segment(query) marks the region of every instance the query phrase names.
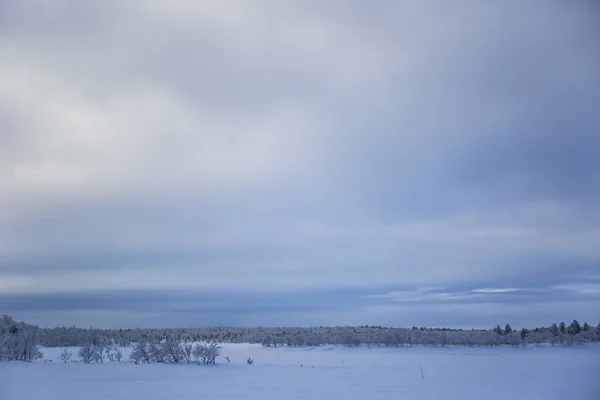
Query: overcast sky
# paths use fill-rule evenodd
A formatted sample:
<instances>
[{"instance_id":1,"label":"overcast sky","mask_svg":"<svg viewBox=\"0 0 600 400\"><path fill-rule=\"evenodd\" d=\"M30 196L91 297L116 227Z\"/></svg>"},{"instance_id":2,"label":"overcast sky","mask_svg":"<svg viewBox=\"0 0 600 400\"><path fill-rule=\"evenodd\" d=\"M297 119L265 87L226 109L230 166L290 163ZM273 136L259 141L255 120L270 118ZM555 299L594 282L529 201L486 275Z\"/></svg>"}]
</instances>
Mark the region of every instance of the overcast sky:
<instances>
[{"instance_id":1,"label":"overcast sky","mask_svg":"<svg viewBox=\"0 0 600 400\"><path fill-rule=\"evenodd\" d=\"M600 7L593 1L426 1L134 0L0 0L0 312L42 326L69 325L101 327L239 325L314 325L361 324L487 327L508 323L529 326L576 318L597 324L600 312Z\"/></svg>"}]
</instances>

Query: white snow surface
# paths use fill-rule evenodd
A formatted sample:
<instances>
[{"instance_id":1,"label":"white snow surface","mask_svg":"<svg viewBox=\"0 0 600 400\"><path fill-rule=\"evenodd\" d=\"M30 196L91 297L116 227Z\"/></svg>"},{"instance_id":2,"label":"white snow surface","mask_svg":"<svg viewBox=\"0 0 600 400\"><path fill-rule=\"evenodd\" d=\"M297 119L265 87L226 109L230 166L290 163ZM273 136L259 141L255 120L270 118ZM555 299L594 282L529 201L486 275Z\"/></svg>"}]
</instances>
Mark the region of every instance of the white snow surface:
<instances>
[{"instance_id":1,"label":"white snow surface","mask_svg":"<svg viewBox=\"0 0 600 400\"><path fill-rule=\"evenodd\" d=\"M567 348L550 346L519 348L502 347L486 348L433 348L417 347L397 349L335 346L312 348L263 348L257 345L226 344L216 366L189 365L110 363L97 364L61 363L56 360L63 348L43 348L44 359L34 363L12 362L0 363L0 400L73 399L102 400L118 399L137 400L170 399L174 400L209 399L362 399L536 399L600 399L600 344L589 344ZM245 363L248 356L256 360L252 366ZM124 359L128 358L130 349L122 348ZM229 356L232 363L226 363L225 356ZM76 360L76 349L72 349Z\"/></svg>"}]
</instances>

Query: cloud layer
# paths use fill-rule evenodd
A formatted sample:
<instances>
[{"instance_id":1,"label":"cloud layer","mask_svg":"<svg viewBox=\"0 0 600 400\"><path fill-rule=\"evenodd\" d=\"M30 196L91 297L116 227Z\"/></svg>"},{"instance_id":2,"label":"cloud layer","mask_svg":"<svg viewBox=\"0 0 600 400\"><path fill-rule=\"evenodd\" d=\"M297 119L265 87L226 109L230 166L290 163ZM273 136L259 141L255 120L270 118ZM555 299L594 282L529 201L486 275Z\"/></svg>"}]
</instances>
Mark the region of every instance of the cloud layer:
<instances>
[{"instance_id":1,"label":"cloud layer","mask_svg":"<svg viewBox=\"0 0 600 400\"><path fill-rule=\"evenodd\" d=\"M600 53L597 44L597 6L591 2L566 5L557 1L482 3L464 0L450 6L441 1L309 2L243 1L90 1L58 0L45 2L9 1L0 3L0 294L6 296L6 311L45 323L89 323L58 307L52 317L42 318L46 296L74 305L71 311L89 310L97 325L116 325L118 313L135 311L117 307L100 310L98 293L147 293L122 304L164 301L170 313L177 311L178 293L211 293L212 300L253 312L227 314L227 324L328 323L376 321L414 324L420 311L427 323L464 324L487 325L489 310L509 309L523 294L522 288L547 287L523 304L549 322L556 318L592 318L600 309L587 292L555 289L575 284L595 290L600 258L600 161L599 157ZM311 293L322 291L318 302L290 300L290 293ZM395 299L413 297L418 311L410 312ZM287 314L268 312L272 302L290 307ZM371 305L372 296L389 296L384 304ZM201 323L221 323L215 311ZM448 291L422 293L422 287L442 287ZM172 317L169 323L195 324L189 319ZM331 307L356 298L341 311ZM270 299L253 303L246 296Z\"/></svg>"}]
</instances>

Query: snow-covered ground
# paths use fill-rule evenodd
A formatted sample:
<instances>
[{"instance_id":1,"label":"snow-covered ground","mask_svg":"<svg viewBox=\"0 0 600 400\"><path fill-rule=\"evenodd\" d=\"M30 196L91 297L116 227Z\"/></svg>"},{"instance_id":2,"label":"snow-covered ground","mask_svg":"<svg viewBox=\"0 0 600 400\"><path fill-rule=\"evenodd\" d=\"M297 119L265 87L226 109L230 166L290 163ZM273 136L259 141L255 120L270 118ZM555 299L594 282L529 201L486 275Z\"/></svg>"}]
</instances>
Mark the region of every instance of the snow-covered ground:
<instances>
[{"instance_id":1,"label":"snow-covered ground","mask_svg":"<svg viewBox=\"0 0 600 400\"><path fill-rule=\"evenodd\" d=\"M171 400L206 399L366 399L526 399L600 399L600 345L588 344L569 348L555 347L503 348L426 348L420 347L399 349L327 347L294 349L282 348L265 348L255 345L225 345L223 354L215 366L153 364L141 365L108 363L87 365L74 363L64 364L56 361L62 349L42 349L46 360L31 364L18 362L0 363L0 400L70 399L105 400L113 399L142 400L167 399ZM252 366L245 363L248 356L256 360ZM124 359L128 357L129 349L123 349ZM225 356L230 357L231 363L226 363Z\"/></svg>"}]
</instances>

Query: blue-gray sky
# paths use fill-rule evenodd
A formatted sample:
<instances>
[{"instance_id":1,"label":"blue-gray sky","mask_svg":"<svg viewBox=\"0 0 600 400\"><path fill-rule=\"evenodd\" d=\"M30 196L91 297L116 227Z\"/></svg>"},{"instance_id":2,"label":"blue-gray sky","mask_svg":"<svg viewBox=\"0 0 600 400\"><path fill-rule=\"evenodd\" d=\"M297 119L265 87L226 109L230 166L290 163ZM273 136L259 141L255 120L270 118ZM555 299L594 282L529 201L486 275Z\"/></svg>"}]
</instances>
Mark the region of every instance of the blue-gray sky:
<instances>
[{"instance_id":1,"label":"blue-gray sky","mask_svg":"<svg viewBox=\"0 0 600 400\"><path fill-rule=\"evenodd\" d=\"M596 323L600 315L600 7L594 1L407 1L141 0L137 1L5 0L0 2L0 311L36 324L110 327L234 325L320 325L347 324L487 326L508 322L528 326L575 318Z\"/></svg>"}]
</instances>

